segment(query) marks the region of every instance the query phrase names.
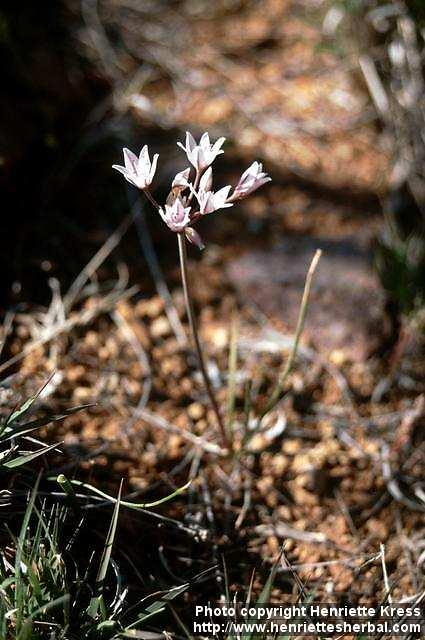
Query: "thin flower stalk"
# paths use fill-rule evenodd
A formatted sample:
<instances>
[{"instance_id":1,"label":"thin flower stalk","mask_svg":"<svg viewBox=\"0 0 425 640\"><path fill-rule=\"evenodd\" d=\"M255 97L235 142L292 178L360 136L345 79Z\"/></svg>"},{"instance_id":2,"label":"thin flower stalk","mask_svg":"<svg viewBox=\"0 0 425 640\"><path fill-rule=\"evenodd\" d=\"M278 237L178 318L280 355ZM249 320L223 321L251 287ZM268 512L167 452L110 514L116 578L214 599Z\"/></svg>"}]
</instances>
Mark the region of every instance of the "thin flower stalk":
<instances>
[{"instance_id":1,"label":"thin flower stalk","mask_svg":"<svg viewBox=\"0 0 425 640\"><path fill-rule=\"evenodd\" d=\"M220 433L224 446L229 449L229 444L225 427L218 405L209 376L199 338L198 330L191 297L187 265L187 254L186 239L184 233L178 233L178 242L180 262L181 274L186 310L193 341L197 355L201 374L220 430Z\"/></svg>"}]
</instances>

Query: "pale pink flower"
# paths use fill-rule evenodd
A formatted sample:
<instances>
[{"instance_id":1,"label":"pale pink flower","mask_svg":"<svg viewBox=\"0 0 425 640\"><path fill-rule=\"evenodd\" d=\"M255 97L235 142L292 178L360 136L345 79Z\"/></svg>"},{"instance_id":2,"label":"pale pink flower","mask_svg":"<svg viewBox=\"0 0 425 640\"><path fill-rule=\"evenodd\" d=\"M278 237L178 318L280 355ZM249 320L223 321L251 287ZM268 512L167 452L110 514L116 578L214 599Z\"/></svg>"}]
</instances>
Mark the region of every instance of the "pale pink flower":
<instances>
[{"instance_id":1,"label":"pale pink flower","mask_svg":"<svg viewBox=\"0 0 425 640\"><path fill-rule=\"evenodd\" d=\"M183 231L191 221L190 216L191 207L184 207L184 206L180 198L177 198L172 205L165 204L165 210L160 207L159 212L164 221L172 231L179 233Z\"/></svg>"},{"instance_id":2,"label":"pale pink flower","mask_svg":"<svg viewBox=\"0 0 425 640\"><path fill-rule=\"evenodd\" d=\"M212 146L209 136L207 132L203 134L198 145L190 133L186 132L185 146L180 142L176 143L185 151L189 160L197 171L202 171L211 165L217 156L222 153L221 147L226 139L223 137L219 138Z\"/></svg>"},{"instance_id":3,"label":"pale pink flower","mask_svg":"<svg viewBox=\"0 0 425 640\"><path fill-rule=\"evenodd\" d=\"M229 185L222 188L215 193L212 191L198 191L197 197L200 207L200 212L202 216L220 209L233 206L231 202L227 202L228 196L231 186Z\"/></svg>"},{"instance_id":4,"label":"pale pink flower","mask_svg":"<svg viewBox=\"0 0 425 640\"><path fill-rule=\"evenodd\" d=\"M136 156L133 152L126 148L123 149L123 151L125 166L116 165L112 165L113 168L122 173L127 181L138 188L144 190L151 184L156 170L157 162L159 155L155 154L151 163L148 148L146 144L140 152L139 157Z\"/></svg>"},{"instance_id":5,"label":"pale pink flower","mask_svg":"<svg viewBox=\"0 0 425 640\"><path fill-rule=\"evenodd\" d=\"M172 189L176 188L183 189L187 187L188 185L188 181L190 174L190 167L188 167L188 168L176 174L176 175L173 180L172 185Z\"/></svg>"},{"instance_id":6,"label":"pale pink flower","mask_svg":"<svg viewBox=\"0 0 425 640\"><path fill-rule=\"evenodd\" d=\"M241 175L241 177L230 199L232 201L243 198L250 194L267 182L271 181L271 178L263 170L262 164L256 161Z\"/></svg>"}]
</instances>

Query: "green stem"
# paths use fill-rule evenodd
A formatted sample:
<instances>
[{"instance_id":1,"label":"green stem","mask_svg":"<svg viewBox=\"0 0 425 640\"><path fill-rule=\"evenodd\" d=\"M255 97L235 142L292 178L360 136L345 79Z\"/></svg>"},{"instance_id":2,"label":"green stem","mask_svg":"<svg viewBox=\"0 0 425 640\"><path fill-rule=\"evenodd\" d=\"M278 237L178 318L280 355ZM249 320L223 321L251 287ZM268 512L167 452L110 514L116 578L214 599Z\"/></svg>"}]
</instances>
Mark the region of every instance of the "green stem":
<instances>
[{"instance_id":1,"label":"green stem","mask_svg":"<svg viewBox=\"0 0 425 640\"><path fill-rule=\"evenodd\" d=\"M222 440L225 447L230 449L229 442L227 436L226 431L212 387L210 379L208 375L202 350L200 343L190 292L187 265L187 252L185 234L184 233L178 233L178 242L180 261L181 273L185 302L187 314L193 340L198 358L200 370L202 375L206 390L208 395L219 427Z\"/></svg>"}]
</instances>

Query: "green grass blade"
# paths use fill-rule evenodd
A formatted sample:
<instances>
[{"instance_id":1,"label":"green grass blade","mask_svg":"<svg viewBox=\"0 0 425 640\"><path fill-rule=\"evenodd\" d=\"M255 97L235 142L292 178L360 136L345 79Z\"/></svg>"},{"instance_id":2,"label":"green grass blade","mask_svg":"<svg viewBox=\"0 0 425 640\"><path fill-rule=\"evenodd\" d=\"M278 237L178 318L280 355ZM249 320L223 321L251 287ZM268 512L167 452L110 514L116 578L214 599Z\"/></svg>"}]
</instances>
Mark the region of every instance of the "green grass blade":
<instances>
[{"instance_id":1,"label":"green grass blade","mask_svg":"<svg viewBox=\"0 0 425 640\"><path fill-rule=\"evenodd\" d=\"M32 612L31 616L27 617L24 621L20 631L16 636L16 640L32 640L33 636L35 638L40 636L35 636L31 633L33 622L35 617L41 613L45 614L49 610L67 602L70 598L69 594L65 594L40 607Z\"/></svg>"},{"instance_id":2,"label":"green grass blade","mask_svg":"<svg viewBox=\"0 0 425 640\"><path fill-rule=\"evenodd\" d=\"M11 469L18 467L31 461L48 452L53 449L57 448L62 443L60 442L42 448L35 451L19 455L18 457L4 463L2 466Z\"/></svg>"},{"instance_id":3,"label":"green grass blade","mask_svg":"<svg viewBox=\"0 0 425 640\"><path fill-rule=\"evenodd\" d=\"M138 618L137 623L143 622L160 612L164 610L168 603L173 600L188 589L190 583L186 583L176 587L171 588L169 591L165 592L164 596L154 602L141 613Z\"/></svg>"},{"instance_id":4,"label":"green grass blade","mask_svg":"<svg viewBox=\"0 0 425 640\"><path fill-rule=\"evenodd\" d=\"M21 564L23 559L25 540L26 542L27 531L34 506L41 475L39 474L31 494L24 516L19 536L17 542L17 546L15 560L15 601L16 617L15 626L17 635L19 635L22 625L22 617L25 594L25 586L22 577L22 568Z\"/></svg>"},{"instance_id":5,"label":"green grass blade","mask_svg":"<svg viewBox=\"0 0 425 640\"><path fill-rule=\"evenodd\" d=\"M51 381L55 373L53 372L34 395L25 401L23 405L14 411L12 413L6 420L3 427L7 427L12 424L27 412L40 395L42 392Z\"/></svg>"},{"instance_id":6,"label":"green grass blade","mask_svg":"<svg viewBox=\"0 0 425 640\"><path fill-rule=\"evenodd\" d=\"M60 474L57 478L57 481L60 486L67 495L71 506L75 513L79 513L81 510L73 487L71 483L64 474Z\"/></svg>"},{"instance_id":7,"label":"green grass blade","mask_svg":"<svg viewBox=\"0 0 425 640\"><path fill-rule=\"evenodd\" d=\"M177 489L171 494L154 502L148 503L135 503L122 500L120 502L121 506L137 510L140 509L145 509L155 507L167 502L187 490L191 483L189 480L185 485ZM116 503L117 499L107 494L93 486L87 483L75 480L68 481L73 485L81 487L88 490L96 495L97 495L112 503Z\"/></svg>"},{"instance_id":8,"label":"green grass blade","mask_svg":"<svg viewBox=\"0 0 425 640\"><path fill-rule=\"evenodd\" d=\"M63 413L56 415L48 415L38 419L33 420L23 425L8 425L0 436L0 440L3 442L10 440L19 436L25 435L46 425L63 419L74 414L74 413L94 405L81 405L65 411Z\"/></svg>"},{"instance_id":9,"label":"green grass blade","mask_svg":"<svg viewBox=\"0 0 425 640\"><path fill-rule=\"evenodd\" d=\"M256 602L257 605L265 604L270 602L270 597L277 571L278 565L279 565L280 555L279 557L273 565L268 578ZM252 640L256 633L254 632L241 636L241 640ZM253 619L247 622L254 622L257 620Z\"/></svg>"},{"instance_id":10,"label":"green grass blade","mask_svg":"<svg viewBox=\"0 0 425 640\"><path fill-rule=\"evenodd\" d=\"M117 527L122 489L122 480L116 501L108 533L103 550L96 580L96 595L92 597L88 609L88 615L94 619L98 617L99 611L105 616L102 610L104 606L103 597L103 587L109 564Z\"/></svg>"}]
</instances>

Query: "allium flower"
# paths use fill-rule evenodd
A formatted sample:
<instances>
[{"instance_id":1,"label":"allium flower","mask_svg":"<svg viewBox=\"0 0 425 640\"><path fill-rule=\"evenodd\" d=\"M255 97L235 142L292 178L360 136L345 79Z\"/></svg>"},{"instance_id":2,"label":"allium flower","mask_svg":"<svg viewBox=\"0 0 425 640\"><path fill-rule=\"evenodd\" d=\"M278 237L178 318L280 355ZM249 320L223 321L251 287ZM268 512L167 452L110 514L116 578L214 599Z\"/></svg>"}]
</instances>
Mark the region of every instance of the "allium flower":
<instances>
[{"instance_id":1,"label":"allium flower","mask_svg":"<svg viewBox=\"0 0 425 640\"><path fill-rule=\"evenodd\" d=\"M176 174L176 175L173 180L172 184L172 188L185 189L188 185L188 181L190 174L190 167L188 167L188 168Z\"/></svg>"},{"instance_id":2,"label":"allium flower","mask_svg":"<svg viewBox=\"0 0 425 640\"><path fill-rule=\"evenodd\" d=\"M143 147L138 157L127 148L123 148L124 166L113 164L113 168L122 173L127 181L143 191L149 201L159 213L164 221L171 230L179 235L179 247L183 236L200 248L204 246L201 238L193 227L203 216L224 208L231 207L236 201L245 197L271 179L263 170L261 162L254 162L244 173L230 196L231 186L227 185L215 192L213 188L213 171L211 166L217 156L223 153L222 147L225 137L220 138L212 145L209 135L206 131L197 143L191 134L186 132L185 147L181 142L177 143L185 152L190 162L196 170L196 177L191 181L190 175L192 170L190 166L177 173L172 181L171 188L163 207L159 204L149 190L157 167L158 154L154 155L151 162L147 145Z\"/></svg>"},{"instance_id":3,"label":"allium flower","mask_svg":"<svg viewBox=\"0 0 425 640\"><path fill-rule=\"evenodd\" d=\"M222 188L215 193L211 191L198 191L197 197L200 207L200 212L202 216L220 209L234 206L229 202L226 203L231 186L229 185Z\"/></svg>"},{"instance_id":4,"label":"allium flower","mask_svg":"<svg viewBox=\"0 0 425 640\"><path fill-rule=\"evenodd\" d=\"M230 199L232 201L234 201L245 197L253 192L261 186L272 180L267 174L262 171L262 164L256 161L242 174L242 175Z\"/></svg>"},{"instance_id":5,"label":"allium flower","mask_svg":"<svg viewBox=\"0 0 425 640\"><path fill-rule=\"evenodd\" d=\"M144 190L151 184L156 170L157 162L159 155L155 154L152 161L150 161L148 148L146 144L140 152L139 158L133 152L126 148L123 149L123 151L125 166L116 165L112 165L113 168L122 173L127 181L138 188Z\"/></svg>"},{"instance_id":6,"label":"allium flower","mask_svg":"<svg viewBox=\"0 0 425 640\"><path fill-rule=\"evenodd\" d=\"M190 133L186 132L185 146L180 142L176 143L185 151L189 160L197 171L202 171L211 165L217 156L222 153L221 147L226 139L223 137L219 138L212 146L207 132L203 134L198 145Z\"/></svg>"},{"instance_id":7,"label":"allium flower","mask_svg":"<svg viewBox=\"0 0 425 640\"><path fill-rule=\"evenodd\" d=\"M172 205L165 204L165 210L161 208L159 210L160 215L171 230L177 233L183 232L190 222L190 215L191 207L184 207L184 206L180 198L176 198Z\"/></svg>"}]
</instances>

